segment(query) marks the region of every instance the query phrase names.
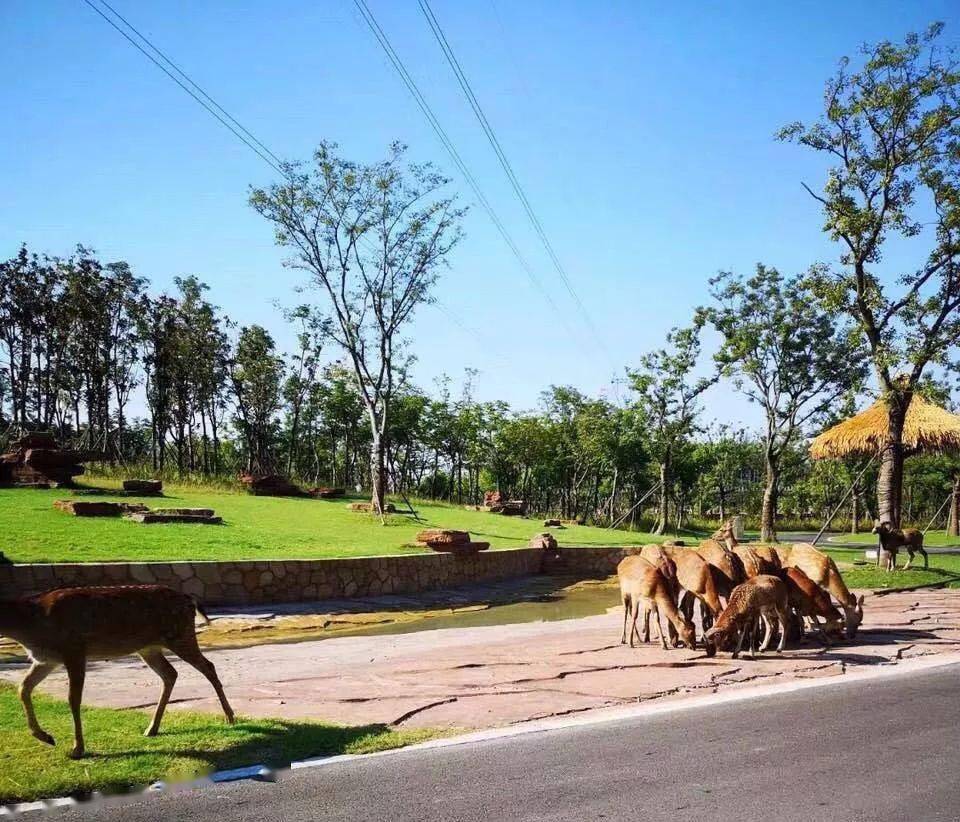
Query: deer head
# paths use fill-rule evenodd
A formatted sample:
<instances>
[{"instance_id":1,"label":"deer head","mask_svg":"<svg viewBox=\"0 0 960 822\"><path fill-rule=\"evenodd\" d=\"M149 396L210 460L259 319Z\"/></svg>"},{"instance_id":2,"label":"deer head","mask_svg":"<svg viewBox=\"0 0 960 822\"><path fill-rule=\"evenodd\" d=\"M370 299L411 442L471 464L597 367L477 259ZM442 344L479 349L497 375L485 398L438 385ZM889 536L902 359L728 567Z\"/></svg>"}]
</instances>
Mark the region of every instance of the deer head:
<instances>
[{"instance_id":1,"label":"deer head","mask_svg":"<svg viewBox=\"0 0 960 822\"><path fill-rule=\"evenodd\" d=\"M843 604L843 608L845 619L846 634L849 639L854 638L863 619L863 607L864 597L862 594L859 598L855 599L853 605Z\"/></svg>"}]
</instances>

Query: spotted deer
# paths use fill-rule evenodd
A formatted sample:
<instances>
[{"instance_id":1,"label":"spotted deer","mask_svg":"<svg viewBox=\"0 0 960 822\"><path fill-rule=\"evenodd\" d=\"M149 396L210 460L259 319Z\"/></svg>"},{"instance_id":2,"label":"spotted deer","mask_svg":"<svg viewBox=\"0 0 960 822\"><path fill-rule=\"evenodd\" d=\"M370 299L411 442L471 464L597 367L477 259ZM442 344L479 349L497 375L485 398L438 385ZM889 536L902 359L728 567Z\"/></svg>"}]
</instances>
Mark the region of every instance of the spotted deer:
<instances>
[{"instance_id":1,"label":"spotted deer","mask_svg":"<svg viewBox=\"0 0 960 822\"><path fill-rule=\"evenodd\" d=\"M160 697L145 736L156 736L178 674L164 656L163 649L167 649L198 670L213 686L228 722L234 723L234 715L213 664L201 653L196 639L195 618L197 613L207 619L198 603L189 596L160 585L140 585L56 589L35 596L0 602L0 633L16 641L26 649L32 663L18 690L32 736L47 744L54 745L56 740L38 724L32 701L32 691L59 665L66 667L69 683L69 703L74 725L74 745L69 757L76 759L84 756L85 748L80 710L88 660L111 659L135 653L160 677L162 684Z\"/></svg>"},{"instance_id":2,"label":"spotted deer","mask_svg":"<svg viewBox=\"0 0 960 822\"><path fill-rule=\"evenodd\" d=\"M733 658L738 656L745 639L749 639L748 646L752 658L756 652L756 625L761 621L766 631L759 649L762 653L768 648L772 638L774 621L779 622L780 638L777 650L782 651L785 646L789 623L789 608L787 587L779 578L769 575L758 575L736 587L733 591L726 607L714 624L704 635L708 657L715 655L716 651L733 649Z\"/></svg>"}]
</instances>

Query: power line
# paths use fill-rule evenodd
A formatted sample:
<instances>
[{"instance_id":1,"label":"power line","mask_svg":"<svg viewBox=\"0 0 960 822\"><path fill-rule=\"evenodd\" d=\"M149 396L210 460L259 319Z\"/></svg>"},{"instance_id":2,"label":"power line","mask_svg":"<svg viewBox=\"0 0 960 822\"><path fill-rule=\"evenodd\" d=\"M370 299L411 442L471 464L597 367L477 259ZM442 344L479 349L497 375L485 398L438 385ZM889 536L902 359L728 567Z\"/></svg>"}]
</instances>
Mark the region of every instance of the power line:
<instances>
[{"instance_id":1,"label":"power line","mask_svg":"<svg viewBox=\"0 0 960 822\"><path fill-rule=\"evenodd\" d=\"M238 121L215 100L161 50L131 23L124 17L106 0L98 0L100 4L106 8L142 41L169 66L204 99L261 149L279 166L283 166L284 162L261 141ZM90 0L84 0L91 6Z\"/></svg>"},{"instance_id":2,"label":"power line","mask_svg":"<svg viewBox=\"0 0 960 822\"><path fill-rule=\"evenodd\" d=\"M542 225L514 171L467 78L448 41L444 32L427 0L419 0L420 8L458 81L463 92L471 106L505 173L569 294L576 304L587 326L598 345L609 355L607 350L587 310L572 284Z\"/></svg>"},{"instance_id":3,"label":"power line","mask_svg":"<svg viewBox=\"0 0 960 822\"><path fill-rule=\"evenodd\" d=\"M282 164L273 153L258 147L263 145L255 137L252 141L243 135L250 133L237 123L238 128L230 123L236 120L225 113L223 117L217 110L224 111L213 101L207 102L169 69L142 46L112 19L90 0L82 0L131 44L161 70L250 149L282 176L287 176L283 169ZM206 97L207 95L157 49L118 14L116 16L120 19L145 42L159 54L194 87ZM104 5L116 14L110 6L104 3Z\"/></svg>"},{"instance_id":4,"label":"power line","mask_svg":"<svg viewBox=\"0 0 960 822\"><path fill-rule=\"evenodd\" d=\"M558 316L565 327L569 328L566 318L540 279L525 258L488 200L424 97L417 85L364 0L354 0L355 5L389 60L399 75L444 147L470 187L502 237L534 285L541 293Z\"/></svg>"},{"instance_id":5,"label":"power line","mask_svg":"<svg viewBox=\"0 0 960 822\"><path fill-rule=\"evenodd\" d=\"M282 176L289 177L285 169L285 163L267 146L226 110L160 49L105 0L98 0L107 9L154 53L156 58L90 0L83 1L172 80L274 170ZM486 342L478 332L461 321L454 312L437 301L438 308L456 325L486 346Z\"/></svg>"}]
</instances>

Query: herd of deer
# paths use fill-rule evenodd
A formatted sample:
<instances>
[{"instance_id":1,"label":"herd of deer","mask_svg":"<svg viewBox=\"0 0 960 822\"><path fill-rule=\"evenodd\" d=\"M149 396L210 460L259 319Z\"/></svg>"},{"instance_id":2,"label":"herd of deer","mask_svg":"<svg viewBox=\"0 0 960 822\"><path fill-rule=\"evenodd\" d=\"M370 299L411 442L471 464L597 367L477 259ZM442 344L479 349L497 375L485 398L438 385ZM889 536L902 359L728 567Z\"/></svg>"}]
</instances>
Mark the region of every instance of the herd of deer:
<instances>
[{"instance_id":1,"label":"herd of deer","mask_svg":"<svg viewBox=\"0 0 960 822\"><path fill-rule=\"evenodd\" d=\"M683 643L686 648L696 648L696 632L693 620L695 603L699 605L704 645L710 657L718 650L731 650L736 658L747 639L751 655L757 651L757 627L765 629L759 650L767 650L776 631L779 635L778 650L783 650L793 623L790 613L795 613L800 634L804 629L804 620L826 645L844 635L853 639L863 617L863 597L855 598L847 588L833 560L812 545L800 543L789 546L751 546L738 544L729 522L697 548L686 548L668 545L646 545L639 554L624 558L617 568L624 618L621 642L649 641L651 617L663 649L669 647L660 622L660 614L666 617L671 644ZM642 612L642 635L636 626ZM830 599L836 598L839 608Z\"/></svg>"},{"instance_id":2,"label":"herd of deer","mask_svg":"<svg viewBox=\"0 0 960 822\"><path fill-rule=\"evenodd\" d=\"M846 587L832 559L807 543L784 547L738 545L729 522L697 549L651 544L621 562L617 568L624 613L623 644L636 638L648 641L652 615L662 647L668 648L658 616L666 616L671 641L695 648L694 606L698 602L707 653L713 656L717 649L732 649L736 657L746 639L755 654L757 625L765 628L760 650L767 650L777 625L780 651L786 642L792 611L796 613L802 633L804 620L829 644L831 637L854 636L863 618L863 597L855 598ZM194 618L206 617L196 599L160 585L60 589L0 604L0 633L23 645L33 663L18 689L29 729L35 738L52 746L54 739L37 722L31 692L58 666L66 667L75 741L70 757L81 758L85 750L80 711L87 661L137 654L162 679L161 695L145 735L156 735L178 673L163 655L167 649L198 670L212 684L229 723L235 719L213 664L199 651ZM927 560L922 534L891 530L878 524L882 553L895 565L897 548L906 546L911 562L916 551ZM636 626L642 608L643 637ZM833 595L843 613L830 600Z\"/></svg>"}]
</instances>

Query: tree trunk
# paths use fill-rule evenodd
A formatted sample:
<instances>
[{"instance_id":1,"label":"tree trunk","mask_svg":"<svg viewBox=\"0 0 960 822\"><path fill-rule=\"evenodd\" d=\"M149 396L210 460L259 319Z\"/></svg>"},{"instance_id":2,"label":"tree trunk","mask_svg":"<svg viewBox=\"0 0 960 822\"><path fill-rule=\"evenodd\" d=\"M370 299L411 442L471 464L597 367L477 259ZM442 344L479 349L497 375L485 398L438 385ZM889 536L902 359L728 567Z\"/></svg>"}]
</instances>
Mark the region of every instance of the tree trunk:
<instances>
[{"instance_id":1,"label":"tree trunk","mask_svg":"<svg viewBox=\"0 0 960 822\"><path fill-rule=\"evenodd\" d=\"M379 432L375 432L371 444L370 474L371 478L371 502L375 513L383 514L385 505L385 442Z\"/></svg>"},{"instance_id":2,"label":"tree trunk","mask_svg":"<svg viewBox=\"0 0 960 822\"><path fill-rule=\"evenodd\" d=\"M877 488L878 515L881 522L889 522L894 529L900 528L901 518L904 451L902 440L906 413L912 396L912 392L905 395L891 391L888 402L888 414L889 432L887 444L882 454Z\"/></svg>"},{"instance_id":3,"label":"tree trunk","mask_svg":"<svg viewBox=\"0 0 960 822\"><path fill-rule=\"evenodd\" d=\"M948 536L960 536L960 474L956 474L954 478L950 505L951 513L948 529Z\"/></svg>"},{"instance_id":4,"label":"tree trunk","mask_svg":"<svg viewBox=\"0 0 960 822\"><path fill-rule=\"evenodd\" d=\"M669 518L669 502L670 456L669 451L660 465L659 511L657 521L654 533L660 535L666 534Z\"/></svg>"},{"instance_id":5,"label":"tree trunk","mask_svg":"<svg viewBox=\"0 0 960 822\"><path fill-rule=\"evenodd\" d=\"M779 487L779 467L775 459L767 453L765 483L761 512L760 535L760 542L777 542L776 521Z\"/></svg>"},{"instance_id":6,"label":"tree trunk","mask_svg":"<svg viewBox=\"0 0 960 822\"><path fill-rule=\"evenodd\" d=\"M859 488L856 484L851 491L851 524L850 533L855 534L859 533L860 509L860 498L861 494Z\"/></svg>"}]
</instances>

